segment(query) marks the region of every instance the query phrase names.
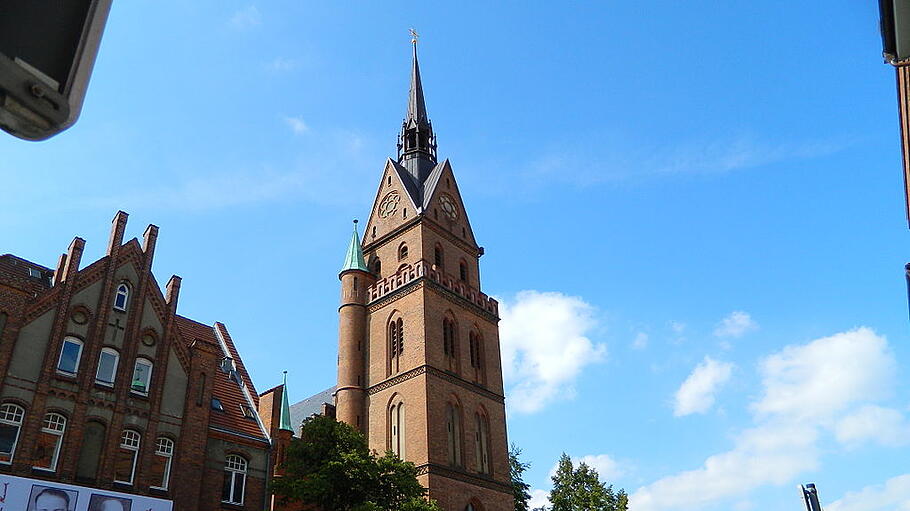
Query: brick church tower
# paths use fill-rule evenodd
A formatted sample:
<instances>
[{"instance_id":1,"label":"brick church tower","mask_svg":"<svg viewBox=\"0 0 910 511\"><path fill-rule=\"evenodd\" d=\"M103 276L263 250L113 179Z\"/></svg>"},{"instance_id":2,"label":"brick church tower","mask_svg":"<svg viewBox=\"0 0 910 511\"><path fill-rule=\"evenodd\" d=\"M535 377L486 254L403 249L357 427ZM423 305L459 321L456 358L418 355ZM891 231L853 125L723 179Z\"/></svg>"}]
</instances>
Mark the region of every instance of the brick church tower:
<instances>
[{"instance_id":1,"label":"brick church tower","mask_svg":"<svg viewBox=\"0 0 910 511\"><path fill-rule=\"evenodd\" d=\"M421 483L429 489L429 495L448 511L511 511L513 507L509 471L502 374L498 330L498 303L480 291L479 257L484 253L475 240L449 160L438 162L436 140L425 106L417 57L415 40L407 115L399 135L397 160L387 159L362 243L355 229L341 275L338 382L335 393L336 417L364 431L372 448L380 452L391 450L418 466Z\"/></svg>"}]
</instances>

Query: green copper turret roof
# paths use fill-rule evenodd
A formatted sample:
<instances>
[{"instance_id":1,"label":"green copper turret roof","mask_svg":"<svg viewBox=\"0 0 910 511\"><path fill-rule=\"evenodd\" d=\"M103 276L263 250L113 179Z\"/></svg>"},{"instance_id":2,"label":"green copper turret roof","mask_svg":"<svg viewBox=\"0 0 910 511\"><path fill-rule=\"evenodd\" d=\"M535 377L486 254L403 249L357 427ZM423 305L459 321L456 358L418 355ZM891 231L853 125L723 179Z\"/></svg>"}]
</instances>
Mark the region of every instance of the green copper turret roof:
<instances>
[{"instance_id":1,"label":"green copper turret roof","mask_svg":"<svg viewBox=\"0 0 910 511\"><path fill-rule=\"evenodd\" d=\"M280 419L280 430L294 431L294 430L291 424L289 403L287 395L287 373L285 370L282 392L282 397Z\"/></svg>"},{"instance_id":2,"label":"green copper turret roof","mask_svg":"<svg viewBox=\"0 0 910 511\"><path fill-rule=\"evenodd\" d=\"M357 220L354 220L354 228L350 244L348 248L343 267L342 266L341 272L352 270L368 271L364 258L360 241L357 229Z\"/></svg>"}]
</instances>

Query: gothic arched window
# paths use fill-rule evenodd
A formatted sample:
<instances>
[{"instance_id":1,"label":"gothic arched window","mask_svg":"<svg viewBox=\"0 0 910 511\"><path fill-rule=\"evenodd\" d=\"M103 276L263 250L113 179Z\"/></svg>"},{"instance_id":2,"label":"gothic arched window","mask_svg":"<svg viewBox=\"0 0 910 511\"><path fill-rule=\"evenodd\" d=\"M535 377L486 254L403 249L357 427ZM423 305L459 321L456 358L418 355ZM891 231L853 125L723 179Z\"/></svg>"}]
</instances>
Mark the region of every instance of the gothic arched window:
<instances>
[{"instance_id":1,"label":"gothic arched window","mask_svg":"<svg viewBox=\"0 0 910 511\"><path fill-rule=\"evenodd\" d=\"M378 277L381 273L381 262L379 258L375 258L372 263L372 270L374 274Z\"/></svg>"},{"instance_id":2,"label":"gothic arched window","mask_svg":"<svg viewBox=\"0 0 910 511\"><path fill-rule=\"evenodd\" d=\"M462 466L461 445L461 439L462 435L460 415L460 411L457 405L450 402L446 404L446 413L445 417L446 425L448 456L448 461L451 466Z\"/></svg>"},{"instance_id":3,"label":"gothic arched window","mask_svg":"<svg viewBox=\"0 0 910 511\"><path fill-rule=\"evenodd\" d=\"M389 449L400 458L404 460L405 454L405 404L401 401L397 401L389 408L389 438L390 442Z\"/></svg>"},{"instance_id":4,"label":"gothic arched window","mask_svg":"<svg viewBox=\"0 0 910 511\"><path fill-rule=\"evenodd\" d=\"M472 369L473 369L472 374L474 381L478 383L483 383L484 379L484 353L482 337L475 331L471 331L469 335L469 341L470 361Z\"/></svg>"},{"instance_id":5,"label":"gothic arched window","mask_svg":"<svg viewBox=\"0 0 910 511\"><path fill-rule=\"evenodd\" d=\"M389 322L388 333L389 355L390 358L389 371L392 374L399 372L400 368L400 360L403 349L403 321L400 317Z\"/></svg>"},{"instance_id":6,"label":"gothic arched window","mask_svg":"<svg viewBox=\"0 0 910 511\"><path fill-rule=\"evenodd\" d=\"M467 265L465 261L461 261L459 264L459 276L461 281L464 282L468 282L468 270Z\"/></svg>"},{"instance_id":7,"label":"gothic arched window","mask_svg":"<svg viewBox=\"0 0 910 511\"><path fill-rule=\"evenodd\" d=\"M121 283L117 288L114 301L113 307L118 310L125 311L127 306L130 289L126 283Z\"/></svg>"},{"instance_id":8,"label":"gothic arched window","mask_svg":"<svg viewBox=\"0 0 910 511\"><path fill-rule=\"evenodd\" d=\"M449 370L454 371L456 370L457 355L457 328L454 320L447 317L443 319L443 342L444 354L447 364Z\"/></svg>"},{"instance_id":9,"label":"gothic arched window","mask_svg":"<svg viewBox=\"0 0 910 511\"><path fill-rule=\"evenodd\" d=\"M489 426L487 417L478 411L475 415L475 462L477 472L483 474L491 474L489 458Z\"/></svg>"},{"instance_id":10,"label":"gothic arched window","mask_svg":"<svg viewBox=\"0 0 910 511\"><path fill-rule=\"evenodd\" d=\"M403 243L399 246L398 253L398 259L401 260L407 258L408 254L408 249L407 244Z\"/></svg>"}]
</instances>

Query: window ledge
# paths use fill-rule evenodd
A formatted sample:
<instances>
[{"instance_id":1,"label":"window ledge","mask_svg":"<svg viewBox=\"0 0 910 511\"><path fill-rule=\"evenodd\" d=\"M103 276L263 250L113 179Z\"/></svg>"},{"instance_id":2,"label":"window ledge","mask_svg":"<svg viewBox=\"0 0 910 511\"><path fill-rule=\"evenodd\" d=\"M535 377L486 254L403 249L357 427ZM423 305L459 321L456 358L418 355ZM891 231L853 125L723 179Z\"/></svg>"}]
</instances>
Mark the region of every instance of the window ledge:
<instances>
[{"instance_id":1,"label":"window ledge","mask_svg":"<svg viewBox=\"0 0 910 511\"><path fill-rule=\"evenodd\" d=\"M142 392L131 389L129 394L133 397L142 398L140 399L148 400L149 398L149 393L147 392Z\"/></svg>"},{"instance_id":2,"label":"window ledge","mask_svg":"<svg viewBox=\"0 0 910 511\"><path fill-rule=\"evenodd\" d=\"M56 372L56 377L61 380L68 381L77 382L77 373L71 373L57 369Z\"/></svg>"},{"instance_id":3,"label":"window ledge","mask_svg":"<svg viewBox=\"0 0 910 511\"><path fill-rule=\"evenodd\" d=\"M133 489L133 483L118 481L114 480L116 481L113 481L113 485L115 488L131 490Z\"/></svg>"},{"instance_id":4,"label":"window ledge","mask_svg":"<svg viewBox=\"0 0 910 511\"><path fill-rule=\"evenodd\" d=\"M237 510L241 510L245 509L245 508L244 504L240 503L234 503L222 501L221 505L223 509Z\"/></svg>"}]
</instances>

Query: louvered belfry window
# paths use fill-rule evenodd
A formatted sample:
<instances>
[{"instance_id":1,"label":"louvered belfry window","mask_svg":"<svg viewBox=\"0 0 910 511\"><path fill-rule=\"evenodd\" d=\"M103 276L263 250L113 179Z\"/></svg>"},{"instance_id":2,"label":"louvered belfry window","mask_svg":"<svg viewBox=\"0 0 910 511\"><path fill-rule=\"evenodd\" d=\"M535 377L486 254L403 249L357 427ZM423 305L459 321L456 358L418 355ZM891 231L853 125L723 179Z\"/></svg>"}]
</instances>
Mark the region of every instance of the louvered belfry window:
<instances>
[{"instance_id":1,"label":"louvered belfry window","mask_svg":"<svg viewBox=\"0 0 910 511\"><path fill-rule=\"evenodd\" d=\"M403 350L403 320L399 318L389 322L389 342L390 364L390 373L398 373L400 369L400 360Z\"/></svg>"}]
</instances>

